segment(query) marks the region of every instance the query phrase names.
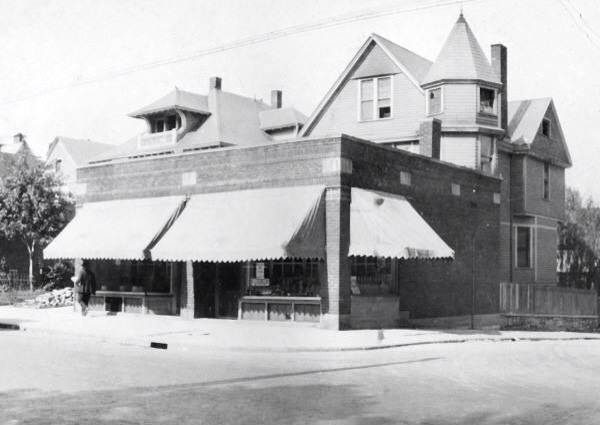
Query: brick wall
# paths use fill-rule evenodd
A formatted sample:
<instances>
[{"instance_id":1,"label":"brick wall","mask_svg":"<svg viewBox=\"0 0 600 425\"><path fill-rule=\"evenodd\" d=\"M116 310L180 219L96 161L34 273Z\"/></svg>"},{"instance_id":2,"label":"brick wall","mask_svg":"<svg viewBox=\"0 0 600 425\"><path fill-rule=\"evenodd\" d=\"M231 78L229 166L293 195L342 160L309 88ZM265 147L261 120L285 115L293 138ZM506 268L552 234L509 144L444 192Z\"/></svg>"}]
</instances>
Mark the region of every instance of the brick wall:
<instances>
[{"instance_id":1,"label":"brick wall","mask_svg":"<svg viewBox=\"0 0 600 425\"><path fill-rule=\"evenodd\" d=\"M86 194L79 200L84 202L114 199L234 190L245 188L321 184L331 187L358 187L405 195L434 229L457 253L453 262L436 261L404 262L399 266L401 310L410 310L411 317L447 316L469 314L471 306L471 267L473 255L471 239L474 229L478 229L476 240L476 309L478 313L496 312L498 308L499 206L493 203L493 193L500 192L500 180L471 170L368 142L344 136L253 147L193 152L179 156L137 160L85 167L78 170L79 183L85 184ZM328 300L325 313L334 307L342 317L349 308L349 272L347 264L340 258L338 264L342 269L325 271L339 276L340 298ZM196 182L185 187L182 183L182 173L196 173ZM400 171L411 173L411 186L400 183ZM328 167L325 158L340 158L340 168ZM451 195L451 183L461 185L461 196ZM330 217L344 218L344 208L337 214L330 212ZM343 240L341 232L337 237Z\"/></svg>"},{"instance_id":2,"label":"brick wall","mask_svg":"<svg viewBox=\"0 0 600 425\"><path fill-rule=\"evenodd\" d=\"M472 233L477 228L475 255L476 263L476 313L494 313L498 311L499 206L493 203L493 192L500 192L500 180L474 171L389 148L380 147L370 143L352 143L344 141L342 148L342 156L351 159L353 164L353 173L342 178L348 185L404 195L448 245L455 250L455 261L400 261L398 270L400 297L400 310L409 310L411 317L449 316L469 314L471 309L472 265ZM400 185L400 171L409 171L411 175L411 186ZM461 196L454 196L451 192L451 183L461 184Z\"/></svg>"},{"instance_id":3,"label":"brick wall","mask_svg":"<svg viewBox=\"0 0 600 425\"><path fill-rule=\"evenodd\" d=\"M550 165L549 169L550 181L550 196L548 200L543 199L543 184L544 162L531 157L526 157L525 177L526 191L527 195L525 200L524 213L535 214L560 219L564 218L565 198L565 182L564 169L556 166Z\"/></svg>"}]
</instances>

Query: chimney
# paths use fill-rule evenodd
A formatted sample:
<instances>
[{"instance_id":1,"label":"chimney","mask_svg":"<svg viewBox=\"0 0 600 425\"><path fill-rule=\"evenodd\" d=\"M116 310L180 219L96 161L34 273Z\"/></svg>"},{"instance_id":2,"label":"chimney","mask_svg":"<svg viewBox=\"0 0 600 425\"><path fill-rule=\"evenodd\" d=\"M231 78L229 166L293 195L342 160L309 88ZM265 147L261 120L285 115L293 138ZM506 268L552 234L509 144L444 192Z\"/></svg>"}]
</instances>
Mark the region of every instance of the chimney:
<instances>
[{"instance_id":1,"label":"chimney","mask_svg":"<svg viewBox=\"0 0 600 425\"><path fill-rule=\"evenodd\" d=\"M427 156L436 159L440 159L441 122L441 120L435 118L431 118L422 121L420 124L420 130L419 151L421 155Z\"/></svg>"},{"instance_id":2,"label":"chimney","mask_svg":"<svg viewBox=\"0 0 600 425\"><path fill-rule=\"evenodd\" d=\"M213 90L213 89L217 90L221 90L222 83L222 79L219 77L215 77L210 77L209 82L209 90Z\"/></svg>"},{"instance_id":3,"label":"chimney","mask_svg":"<svg viewBox=\"0 0 600 425\"><path fill-rule=\"evenodd\" d=\"M502 87L499 91L500 102L499 106L500 118L500 127L506 131L507 129L507 113L508 115L507 106L507 48L501 44L495 44L491 46L491 61L492 67L500 79Z\"/></svg>"},{"instance_id":4,"label":"chimney","mask_svg":"<svg viewBox=\"0 0 600 425\"><path fill-rule=\"evenodd\" d=\"M271 93L271 105L273 109L278 109L282 107L282 91L280 90L272 90Z\"/></svg>"},{"instance_id":5,"label":"chimney","mask_svg":"<svg viewBox=\"0 0 600 425\"><path fill-rule=\"evenodd\" d=\"M15 143L19 143L23 141L25 137L25 135L21 133L18 133L13 136L13 142Z\"/></svg>"}]
</instances>

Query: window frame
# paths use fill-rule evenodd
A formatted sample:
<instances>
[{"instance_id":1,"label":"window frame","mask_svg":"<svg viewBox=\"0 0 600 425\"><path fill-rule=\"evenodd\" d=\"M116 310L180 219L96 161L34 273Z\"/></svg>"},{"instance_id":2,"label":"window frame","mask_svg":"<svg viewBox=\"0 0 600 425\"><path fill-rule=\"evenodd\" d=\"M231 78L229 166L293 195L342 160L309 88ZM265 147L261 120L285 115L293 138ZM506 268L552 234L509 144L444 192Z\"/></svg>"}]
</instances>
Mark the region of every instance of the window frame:
<instances>
[{"instance_id":1,"label":"window frame","mask_svg":"<svg viewBox=\"0 0 600 425\"><path fill-rule=\"evenodd\" d=\"M525 270L532 269L534 261L533 257L534 245L534 236L533 227L528 225L515 225L515 241L514 245L515 249L515 268ZM519 265L519 241L518 237L519 233L519 229L527 229L528 233L529 242L528 247L528 265L524 266Z\"/></svg>"},{"instance_id":2,"label":"window frame","mask_svg":"<svg viewBox=\"0 0 600 425\"><path fill-rule=\"evenodd\" d=\"M548 162L544 162L543 165L542 188L542 199L546 201L550 201L550 167L550 163Z\"/></svg>"},{"instance_id":3,"label":"window frame","mask_svg":"<svg viewBox=\"0 0 600 425\"><path fill-rule=\"evenodd\" d=\"M357 116L358 122L368 122L394 119L394 100L393 102L394 85L393 74L358 79L358 88L357 92L358 98ZM389 98L379 98L378 88L379 90L379 80L383 80L388 78L390 82L390 95L389 100L390 116L388 117L379 118L379 102ZM362 118L363 88L363 81L369 81L369 80L373 82L372 95L373 109L371 118Z\"/></svg>"},{"instance_id":4,"label":"window frame","mask_svg":"<svg viewBox=\"0 0 600 425\"><path fill-rule=\"evenodd\" d=\"M425 100L426 106L426 113L428 116L432 116L440 114L444 112L444 93L443 86L438 86L440 87L435 87L427 89L426 92ZM430 93L435 90L439 90L440 92L440 108L438 112L431 112L430 103Z\"/></svg>"},{"instance_id":5,"label":"window frame","mask_svg":"<svg viewBox=\"0 0 600 425\"><path fill-rule=\"evenodd\" d=\"M479 153L478 164L478 169L485 172L484 167L483 158L489 158L485 165L489 164L489 172L490 174L494 173L494 163L497 155L496 148L496 139L494 136L487 134L483 134L478 136L478 149ZM490 143L490 147L491 155L483 155L482 142L482 137L487 137L491 140Z\"/></svg>"},{"instance_id":6,"label":"window frame","mask_svg":"<svg viewBox=\"0 0 600 425\"><path fill-rule=\"evenodd\" d=\"M477 110L478 114L498 117L498 105L499 101L498 96L498 90L495 88L484 86L478 86L477 95ZM492 112L488 112L481 109L481 90L491 90L494 94L494 101L493 103Z\"/></svg>"},{"instance_id":7,"label":"window frame","mask_svg":"<svg viewBox=\"0 0 600 425\"><path fill-rule=\"evenodd\" d=\"M540 127L540 131L542 135L548 138L551 138L552 136L552 130L551 126L552 122L549 118L544 117L542 120L541 126ZM544 133L544 125L547 124L547 133L548 134Z\"/></svg>"}]
</instances>

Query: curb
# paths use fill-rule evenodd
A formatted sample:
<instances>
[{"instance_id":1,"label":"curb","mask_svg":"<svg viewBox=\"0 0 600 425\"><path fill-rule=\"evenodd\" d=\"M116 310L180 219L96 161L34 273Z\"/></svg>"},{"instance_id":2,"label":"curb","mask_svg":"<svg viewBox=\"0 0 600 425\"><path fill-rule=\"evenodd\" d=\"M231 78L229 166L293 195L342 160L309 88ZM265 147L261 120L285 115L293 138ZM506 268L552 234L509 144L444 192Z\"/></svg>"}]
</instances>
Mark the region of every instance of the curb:
<instances>
[{"instance_id":1,"label":"curb","mask_svg":"<svg viewBox=\"0 0 600 425\"><path fill-rule=\"evenodd\" d=\"M246 352L276 352L280 353L317 352L333 352L366 351L439 344L459 344L473 342L532 342L555 341L600 340L600 336L587 336L545 337L539 337L531 336L527 337L505 336L493 338L489 337L462 338L390 343L388 344L328 347L312 347L234 346L213 344L181 343L171 341L167 338L163 339L159 337L145 336L122 338L113 338L109 336L92 334L80 334L57 330L38 328L30 328L14 323L0 322L0 329L29 331L31 333L41 333L94 339L99 341L134 347L151 348L151 343L167 344L169 349L174 350L200 349L217 351L232 350Z\"/></svg>"}]
</instances>

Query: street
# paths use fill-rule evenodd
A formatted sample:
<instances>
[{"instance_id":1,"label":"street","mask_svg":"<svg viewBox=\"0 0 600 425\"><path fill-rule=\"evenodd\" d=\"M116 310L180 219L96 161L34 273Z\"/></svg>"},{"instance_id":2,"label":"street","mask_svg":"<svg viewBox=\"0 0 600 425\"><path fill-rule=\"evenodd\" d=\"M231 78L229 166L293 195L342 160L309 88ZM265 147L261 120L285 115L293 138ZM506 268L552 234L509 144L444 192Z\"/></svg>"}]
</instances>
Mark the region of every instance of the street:
<instances>
[{"instance_id":1,"label":"street","mask_svg":"<svg viewBox=\"0 0 600 425\"><path fill-rule=\"evenodd\" d=\"M599 396L600 341L523 342L438 344L370 351L291 353L274 353L191 350L161 350L103 342L88 338L60 337L17 331L0 331L0 424L74 424L95 423L152 424L429 424L591 424L600 422Z\"/></svg>"}]
</instances>

